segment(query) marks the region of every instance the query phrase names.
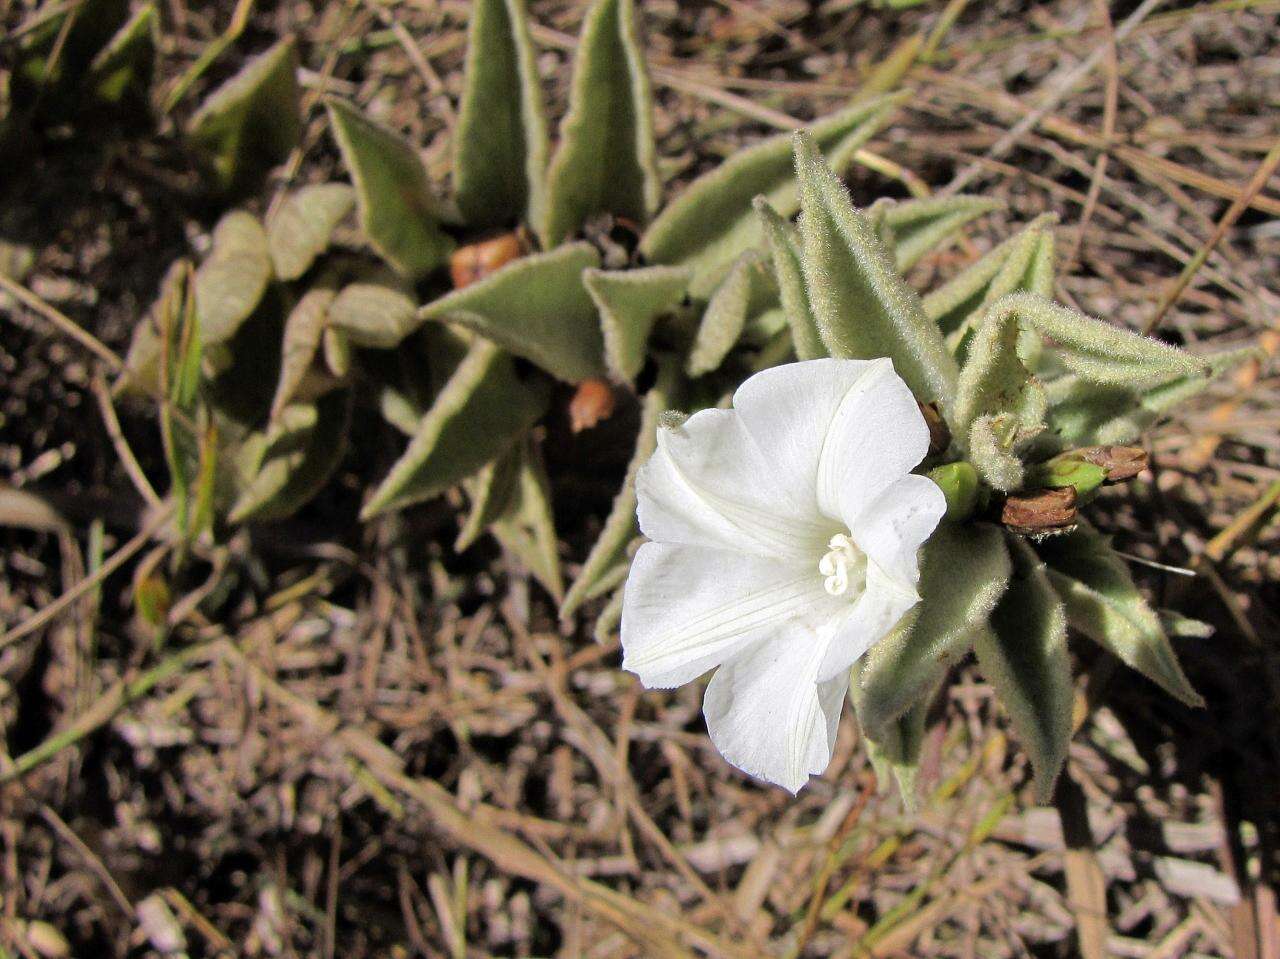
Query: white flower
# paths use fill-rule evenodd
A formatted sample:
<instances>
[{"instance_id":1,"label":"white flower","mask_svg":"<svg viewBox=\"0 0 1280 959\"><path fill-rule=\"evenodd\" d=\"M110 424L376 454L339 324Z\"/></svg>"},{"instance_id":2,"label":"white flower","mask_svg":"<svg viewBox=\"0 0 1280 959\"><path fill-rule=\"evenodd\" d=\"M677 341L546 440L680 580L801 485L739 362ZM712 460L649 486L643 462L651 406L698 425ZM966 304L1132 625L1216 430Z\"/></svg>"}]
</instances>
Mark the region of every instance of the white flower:
<instances>
[{"instance_id":1,"label":"white flower","mask_svg":"<svg viewBox=\"0 0 1280 959\"><path fill-rule=\"evenodd\" d=\"M772 368L749 378L734 394L733 408L700 410L678 427L659 429L657 450L638 475L639 523L648 540L637 553L626 584L622 623L623 665L652 689L683 685L716 667L705 694L704 711L711 739L729 763L794 792L828 766L852 664L919 600L917 552L946 510L942 491L926 477L909 474L927 452L928 430L913 395L886 358L872 361L819 359Z\"/></svg>"}]
</instances>

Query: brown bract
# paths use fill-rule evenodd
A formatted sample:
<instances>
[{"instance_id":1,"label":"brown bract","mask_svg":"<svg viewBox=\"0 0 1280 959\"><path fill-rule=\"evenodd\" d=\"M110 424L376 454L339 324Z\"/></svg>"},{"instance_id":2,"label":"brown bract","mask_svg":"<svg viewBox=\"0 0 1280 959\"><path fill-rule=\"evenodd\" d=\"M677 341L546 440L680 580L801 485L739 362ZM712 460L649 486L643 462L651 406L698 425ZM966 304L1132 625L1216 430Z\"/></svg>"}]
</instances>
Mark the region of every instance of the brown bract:
<instances>
[{"instance_id":1,"label":"brown bract","mask_svg":"<svg viewBox=\"0 0 1280 959\"><path fill-rule=\"evenodd\" d=\"M1121 482L1132 478L1148 466L1148 454L1142 448L1113 445L1101 445L1083 448L1073 451L1073 455L1084 461L1100 467L1106 471L1108 483Z\"/></svg>"},{"instance_id":2,"label":"brown bract","mask_svg":"<svg viewBox=\"0 0 1280 959\"><path fill-rule=\"evenodd\" d=\"M1074 525L1077 515L1077 495L1075 487L1048 488L1022 494L1010 495L1005 501L1001 514L1001 522L1014 532L1030 535L1059 531Z\"/></svg>"},{"instance_id":3,"label":"brown bract","mask_svg":"<svg viewBox=\"0 0 1280 959\"><path fill-rule=\"evenodd\" d=\"M518 230L457 249L450 258L450 274L455 289L461 289L489 275L508 263L523 256L527 251L525 242Z\"/></svg>"},{"instance_id":4,"label":"brown bract","mask_svg":"<svg viewBox=\"0 0 1280 959\"><path fill-rule=\"evenodd\" d=\"M935 404L920 403L919 408L929 430L929 440L928 455L932 456L944 453L951 444L951 432L942 418Z\"/></svg>"},{"instance_id":5,"label":"brown bract","mask_svg":"<svg viewBox=\"0 0 1280 959\"><path fill-rule=\"evenodd\" d=\"M591 428L612 415L615 407L615 398L613 389L607 381L597 378L591 378L581 382L569 405L569 413L572 432L578 433Z\"/></svg>"}]
</instances>

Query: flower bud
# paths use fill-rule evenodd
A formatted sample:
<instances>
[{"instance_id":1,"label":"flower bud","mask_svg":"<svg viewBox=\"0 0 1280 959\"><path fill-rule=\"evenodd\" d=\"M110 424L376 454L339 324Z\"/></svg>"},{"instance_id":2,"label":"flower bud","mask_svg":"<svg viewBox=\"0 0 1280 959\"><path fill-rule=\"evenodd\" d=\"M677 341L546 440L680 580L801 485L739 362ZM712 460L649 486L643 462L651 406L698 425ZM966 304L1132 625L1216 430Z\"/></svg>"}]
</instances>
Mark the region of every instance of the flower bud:
<instances>
[{"instance_id":1,"label":"flower bud","mask_svg":"<svg viewBox=\"0 0 1280 959\"><path fill-rule=\"evenodd\" d=\"M1148 466L1148 456L1146 451L1138 447L1110 445L1101 445L1077 449L1062 455L1072 456L1104 469L1107 483L1114 483L1127 480L1135 476Z\"/></svg>"},{"instance_id":2,"label":"flower bud","mask_svg":"<svg viewBox=\"0 0 1280 959\"><path fill-rule=\"evenodd\" d=\"M1076 457L1075 452L1068 452L1029 468L1026 474L1025 485L1030 488L1048 487L1052 488L1073 487L1077 495L1082 497L1096 490L1107 478L1107 472L1103 467Z\"/></svg>"},{"instance_id":3,"label":"flower bud","mask_svg":"<svg viewBox=\"0 0 1280 959\"><path fill-rule=\"evenodd\" d=\"M959 461L940 466L930 471L927 476L943 491L947 506L945 516L948 521L956 522L965 519L973 513L977 505L979 492L979 482L977 472L971 464L965 461Z\"/></svg>"}]
</instances>

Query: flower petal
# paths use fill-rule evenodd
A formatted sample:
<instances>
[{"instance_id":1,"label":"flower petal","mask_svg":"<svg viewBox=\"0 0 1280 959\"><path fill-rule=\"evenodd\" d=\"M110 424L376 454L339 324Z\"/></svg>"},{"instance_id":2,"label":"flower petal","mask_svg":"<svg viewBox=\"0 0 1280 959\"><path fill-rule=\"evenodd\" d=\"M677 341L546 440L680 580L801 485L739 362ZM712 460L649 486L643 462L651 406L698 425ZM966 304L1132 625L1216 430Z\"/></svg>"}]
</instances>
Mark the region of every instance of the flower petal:
<instances>
[{"instance_id":1,"label":"flower petal","mask_svg":"<svg viewBox=\"0 0 1280 959\"><path fill-rule=\"evenodd\" d=\"M838 721L849 680L848 673L824 683L814 681L824 644L818 634L810 628L794 628L785 635L760 644L725 663L714 675L705 694L703 708L711 740L731 764L754 776L779 785L794 793L807 783L810 775L822 773L830 762Z\"/></svg>"},{"instance_id":2,"label":"flower petal","mask_svg":"<svg viewBox=\"0 0 1280 959\"><path fill-rule=\"evenodd\" d=\"M822 554L822 544L833 530L783 483L752 437L746 432L736 411L709 409L697 412L679 427L658 429L658 448L637 477L638 515L642 531L654 541L726 548L764 557L786 558L811 564Z\"/></svg>"},{"instance_id":3,"label":"flower petal","mask_svg":"<svg viewBox=\"0 0 1280 959\"><path fill-rule=\"evenodd\" d=\"M752 376L735 392L734 405L745 427L768 458L781 485L807 498L804 507L845 524L884 488L915 466L927 450L928 432L912 394L885 358L869 361L827 358L782 365Z\"/></svg>"},{"instance_id":4,"label":"flower petal","mask_svg":"<svg viewBox=\"0 0 1280 959\"><path fill-rule=\"evenodd\" d=\"M823 591L820 577L813 571L743 554L692 546L648 542L641 547L634 559L624 593L621 639L624 651L623 668L636 673L647 688L674 687L690 681L759 641L777 636L794 623L821 622L823 618L837 615L835 601Z\"/></svg>"},{"instance_id":5,"label":"flower petal","mask_svg":"<svg viewBox=\"0 0 1280 959\"><path fill-rule=\"evenodd\" d=\"M869 648L889 633L898 622L919 600L919 549L934 530L946 509L945 498L938 486L925 477L908 474L893 484L871 503L851 526L852 539L867 556L866 589L839 627L818 670L818 678L824 679L846 672Z\"/></svg>"},{"instance_id":6,"label":"flower petal","mask_svg":"<svg viewBox=\"0 0 1280 959\"><path fill-rule=\"evenodd\" d=\"M929 441L928 429L915 397L887 360L877 360L859 382L846 394L830 424L817 472L817 495L819 508L824 514L839 519L848 527L876 499L917 465L927 452Z\"/></svg>"},{"instance_id":7,"label":"flower petal","mask_svg":"<svg viewBox=\"0 0 1280 959\"><path fill-rule=\"evenodd\" d=\"M865 507L849 524L853 540L868 557L870 567L878 567L885 575L899 583L903 589L913 592L919 580L918 551L933 532L946 510L946 501L941 489L926 476L908 475L900 478Z\"/></svg>"}]
</instances>

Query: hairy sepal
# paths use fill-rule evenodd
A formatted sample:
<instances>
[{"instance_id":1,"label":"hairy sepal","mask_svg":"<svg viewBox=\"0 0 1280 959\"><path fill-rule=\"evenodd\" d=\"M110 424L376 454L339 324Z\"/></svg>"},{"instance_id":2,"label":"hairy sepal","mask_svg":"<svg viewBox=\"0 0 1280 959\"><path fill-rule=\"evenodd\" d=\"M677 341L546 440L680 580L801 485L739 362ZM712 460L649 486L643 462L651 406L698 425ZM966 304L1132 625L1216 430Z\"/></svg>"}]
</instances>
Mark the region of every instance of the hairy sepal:
<instances>
[{"instance_id":1,"label":"hairy sepal","mask_svg":"<svg viewBox=\"0 0 1280 959\"><path fill-rule=\"evenodd\" d=\"M623 382L631 383L644 365L649 336L659 318L684 300L691 273L684 267L652 266L637 269L613 271L586 269L582 275L583 284L599 310L605 362L610 374Z\"/></svg>"}]
</instances>

